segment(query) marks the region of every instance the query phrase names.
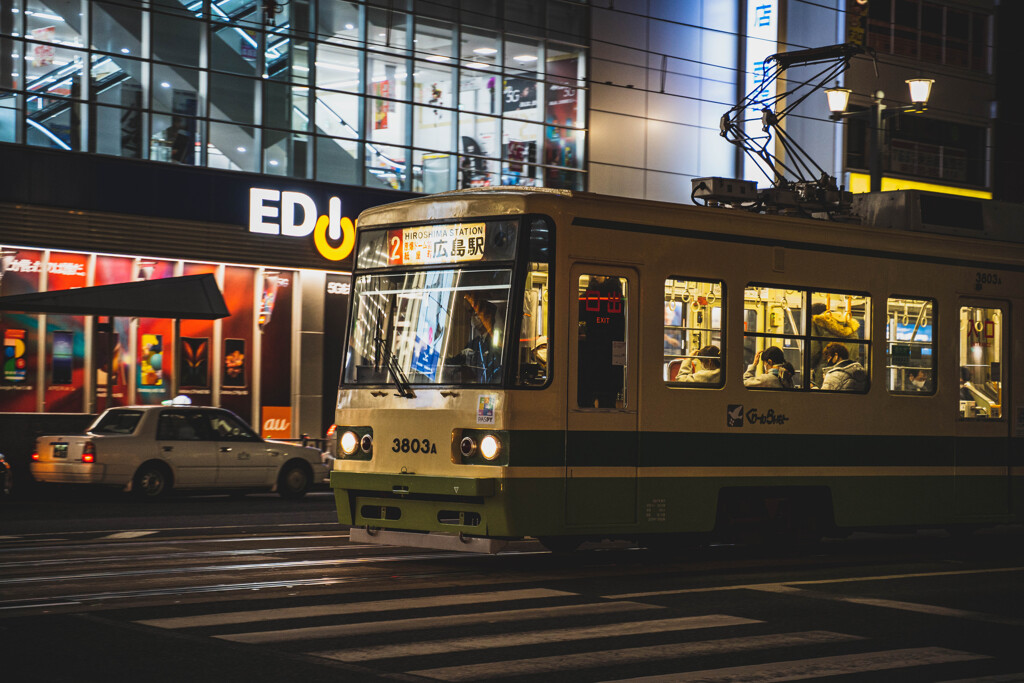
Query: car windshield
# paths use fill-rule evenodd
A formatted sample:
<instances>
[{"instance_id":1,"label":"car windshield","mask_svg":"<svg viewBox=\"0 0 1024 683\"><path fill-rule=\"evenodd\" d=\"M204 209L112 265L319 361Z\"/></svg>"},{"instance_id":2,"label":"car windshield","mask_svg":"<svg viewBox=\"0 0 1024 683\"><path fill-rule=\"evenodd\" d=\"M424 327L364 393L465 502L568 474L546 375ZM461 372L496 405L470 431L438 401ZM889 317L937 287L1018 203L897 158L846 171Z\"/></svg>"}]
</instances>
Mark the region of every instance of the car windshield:
<instances>
[{"instance_id":1,"label":"car windshield","mask_svg":"<svg viewBox=\"0 0 1024 683\"><path fill-rule=\"evenodd\" d=\"M134 432L142 417L143 412L138 410L112 409L105 412L86 430L90 433L97 434L130 434Z\"/></svg>"},{"instance_id":2,"label":"car windshield","mask_svg":"<svg viewBox=\"0 0 1024 683\"><path fill-rule=\"evenodd\" d=\"M414 384L500 384L503 377L502 358L512 270L505 268L484 270L447 269L357 276L353 293L354 307L344 381L351 384L409 383Z\"/></svg>"}]
</instances>

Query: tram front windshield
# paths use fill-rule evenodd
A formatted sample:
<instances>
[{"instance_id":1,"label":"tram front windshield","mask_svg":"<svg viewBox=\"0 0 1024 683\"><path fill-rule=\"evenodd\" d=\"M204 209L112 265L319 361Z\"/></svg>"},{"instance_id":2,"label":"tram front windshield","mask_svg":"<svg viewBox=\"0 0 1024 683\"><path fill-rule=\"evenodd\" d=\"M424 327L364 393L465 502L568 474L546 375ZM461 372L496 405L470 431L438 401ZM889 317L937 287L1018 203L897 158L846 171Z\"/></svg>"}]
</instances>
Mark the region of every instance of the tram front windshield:
<instances>
[{"instance_id":1,"label":"tram front windshield","mask_svg":"<svg viewBox=\"0 0 1024 683\"><path fill-rule=\"evenodd\" d=\"M368 268L374 271L355 275L353 293L353 311L344 378L345 384L368 385L495 385L504 382L503 362L510 301L518 221L496 221L371 231L362 234L357 255L357 269Z\"/></svg>"}]
</instances>

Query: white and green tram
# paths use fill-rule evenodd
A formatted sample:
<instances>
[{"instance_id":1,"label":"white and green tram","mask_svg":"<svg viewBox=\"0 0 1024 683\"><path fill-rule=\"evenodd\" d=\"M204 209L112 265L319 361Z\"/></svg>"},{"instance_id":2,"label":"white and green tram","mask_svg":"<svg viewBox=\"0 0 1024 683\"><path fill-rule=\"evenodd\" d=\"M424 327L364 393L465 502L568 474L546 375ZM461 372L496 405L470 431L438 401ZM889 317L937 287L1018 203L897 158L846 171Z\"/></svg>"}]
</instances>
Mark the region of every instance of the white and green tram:
<instances>
[{"instance_id":1,"label":"white and green tram","mask_svg":"<svg viewBox=\"0 0 1024 683\"><path fill-rule=\"evenodd\" d=\"M880 227L625 199L565 191L494 188L418 198L368 210L359 217L348 342L337 405L338 456L331 477L340 523L352 526L353 539L388 544L495 552L511 539L534 537L551 549L568 549L587 539L632 539L642 544L669 546L694 539L772 533L812 537L864 529L935 527L962 530L1024 519L1024 244L985 232L988 219L960 228L956 216L982 214L988 207L941 211L961 200L916 193L928 217L950 225L928 232L874 217ZM836 384L834 373L844 370L861 381Z\"/></svg>"}]
</instances>

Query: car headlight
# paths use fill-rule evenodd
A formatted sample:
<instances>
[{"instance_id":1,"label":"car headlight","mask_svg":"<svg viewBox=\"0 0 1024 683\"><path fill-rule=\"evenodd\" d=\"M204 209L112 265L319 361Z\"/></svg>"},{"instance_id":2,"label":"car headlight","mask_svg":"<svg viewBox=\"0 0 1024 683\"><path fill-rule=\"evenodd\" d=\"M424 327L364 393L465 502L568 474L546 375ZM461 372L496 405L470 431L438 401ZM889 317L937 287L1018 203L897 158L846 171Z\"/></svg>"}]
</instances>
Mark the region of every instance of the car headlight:
<instances>
[{"instance_id":1,"label":"car headlight","mask_svg":"<svg viewBox=\"0 0 1024 683\"><path fill-rule=\"evenodd\" d=\"M340 448L345 455L352 455L355 451L359 444L359 439L355 433L351 431L347 431L342 434L340 441Z\"/></svg>"},{"instance_id":2,"label":"car headlight","mask_svg":"<svg viewBox=\"0 0 1024 683\"><path fill-rule=\"evenodd\" d=\"M499 441L494 435L488 434L481 439L479 447L481 455L487 460L493 460L499 455L501 446Z\"/></svg>"}]
</instances>

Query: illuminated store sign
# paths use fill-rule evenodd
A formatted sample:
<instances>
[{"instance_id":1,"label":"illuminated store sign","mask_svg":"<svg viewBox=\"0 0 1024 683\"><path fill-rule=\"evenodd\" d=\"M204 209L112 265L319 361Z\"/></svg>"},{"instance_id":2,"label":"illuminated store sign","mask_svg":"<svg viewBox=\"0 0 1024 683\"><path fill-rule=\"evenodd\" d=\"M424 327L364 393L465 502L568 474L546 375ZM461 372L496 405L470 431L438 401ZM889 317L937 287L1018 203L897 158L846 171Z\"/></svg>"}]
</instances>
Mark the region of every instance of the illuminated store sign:
<instances>
[{"instance_id":1,"label":"illuminated store sign","mask_svg":"<svg viewBox=\"0 0 1024 683\"><path fill-rule=\"evenodd\" d=\"M328 212L322 216L313 199L301 192L275 190L250 187L249 218L249 231L255 233L303 238L312 234L317 251L325 258L332 261L340 261L351 253L355 243L355 225L351 218L341 216L341 200L337 197L330 197L328 205ZM340 245L335 245L340 239Z\"/></svg>"},{"instance_id":2,"label":"illuminated store sign","mask_svg":"<svg viewBox=\"0 0 1024 683\"><path fill-rule=\"evenodd\" d=\"M767 58L779 51L778 44L779 9L777 0L747 0L746 12L747 20L745 47L746 62L744 66L746 77L744 92L750 93L764 82L764 63ZM758 115L746 123L746 134L755 139L763 136L761 119ZM744 175L747 180L758 180L761 174L755 161L746 157ZM770 101L776 95L772 87L760 95L760 102ZM755 102L754 108L760 110Z\"/></svg>"}]
</instances>

